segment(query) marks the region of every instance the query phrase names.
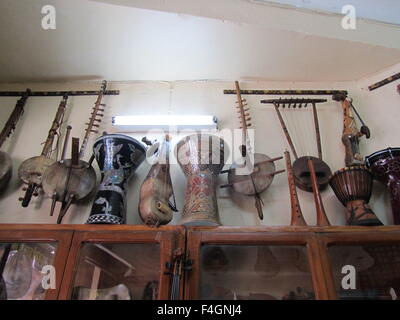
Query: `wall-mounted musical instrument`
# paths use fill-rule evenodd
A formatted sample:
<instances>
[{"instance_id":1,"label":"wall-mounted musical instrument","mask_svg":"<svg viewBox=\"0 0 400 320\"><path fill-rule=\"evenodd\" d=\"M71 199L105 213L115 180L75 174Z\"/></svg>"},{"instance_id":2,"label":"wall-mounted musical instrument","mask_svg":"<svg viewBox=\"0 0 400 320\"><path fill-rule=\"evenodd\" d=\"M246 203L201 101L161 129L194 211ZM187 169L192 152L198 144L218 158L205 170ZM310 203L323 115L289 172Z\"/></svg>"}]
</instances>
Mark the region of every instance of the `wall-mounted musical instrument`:
<instances>
[{"instance_id":1,"label":"wall-mounted musical instrument","mask_svg":"<svg viewBox=\"0 0 400 320\"><path fill-rule=\"evenodd\" d=\"M23 207L27 207L33 195L37 196L42 184L42 178L44 173L49 166L57 161L51 158L55 136L59 136L59 129L62 123L67 105L68 95L64 95L57 110L56 114L47 136L44 146L40 155L25 160L20 166L18 172L19 178L28 186L23 189L26 190L24 198L20 198Z\"/></svg>"},{"instance_id":2,"label":"wall-mounted musical instrument","mask_svg":"<svg viewBox=\"0 0 400 320\"><path fill-rule=\"evenodd\" d=\"M240 148L242 159L242 164L235 162L232 165L229 170L222 171L222 173L228 173L228 184L221 186L221 188L232 187L234 191L249 196L253 196L255 200L255 205L259 218L263 221L263 212L262 208L263 204L260 194L270 186L275 175L284 172L284 170L276 171L274 162L283 158L279 157L272 159L266 155L259 153L253 153L251 149L248 130L251 127L249 109L245 99L241 97L239 84L237 80L235 83L237 95L237 102L236 100L240 122L240 128L242 131L242 145L241 143ZM247 169L247 172L246 172L242 169Z\"/></svg>"},{"instance_id":3,"label":"wall-mounted musical instrument","mask_svg":"<svg viewBox=\"0 0 400 320\"><path fill-rule=\"evenodd\" d=\"M42 183L42 187L47 196L52 197L51 215L53 214L56 202L61 202L62 204L57 223L61 223L63 218L71 204L71 203L82 199L89 195L95 187L96 181L96 174L91 164L94 159L93 155L88 162L82 160L91 133L99 133L93 128L98 128L104 111L104 105L101 101L106 90L107 82L103 81L101 89L98 93L97 99L85 131L85 135L80 150L79 147L79 139L75 138L72 139L72 152L71 159L64 159L67 143L67 138L64 144L62 159L48 167L43 176Z\"/></svg>"},{"instance_id":4,"label":"wall-mounted musical instrument","mask_svg":"<svg viewBox=\"0 0 400 320\"><path fill-rule=\"evenodd\" d=\"M216 192L217 178L223 167L228 153L228 148L223 139L215 135L203 134L195 134L184 137L176 146L177 159L187 179L184 205L180 224L187 225L208 225L215 226L221 224L219 219Z\"/></svg>"},{"instance_id":5,"label":"wall-mounted musical instrument","mask_svg":"<svg viewBox=\"0 0 400 320\"><path fill-rule=\"evenodd\" d=\"M300 204L298 198L296 186L294 178L293 170L289 152L285 150L285 156L286 168L288 179L289 192L290 196L291 208L291 226L307 226L303 215L301 209Z\"/></svg>"},{"instance_id":6,"label":"wall-mounted musical instrument","mask_svg":"<svg viewBox=\"0 0 400 320\"><path fill-rule=\"evenodd\" d=\"M388 148L383 150L378 151L366 157L365 163L368 168L372 171L374 178L383 183L387 185L390 194L392 211L395 226L396 225L400 225L400 148Z\"/></svg>"},{"instance_id":7,"label":"wall-mounted musical instrument","mask_svg":"<svg viewBox=\"0 0 400 320\"><path fill-rule=\"evenodd\" d=\"M323 190L328 184L331 171L329 167L322 159L322 151L320 133L317 111L317 104L326 102L326 99L317 99L292 98L288 99L272 99L262 100L261 103L274 105L279 121L291 150L296 160L292 163L296 186L305 191L313 192L310 170L309 169L308 160L311 159L316 172L317 182L320 190ZM313 138L310 128L314 127L315 132L316 146L318 154L318 158L310 155L315 151L312 142ZM299 157L297 150L300 149L307 155ZM312 106L312 116L307 108L310 103ZM295 132L295 135L291 135L290 131ZM288 130L287 124L292 124ZM296 142L291 138L296 136Z\"/></svg>"},{"instance_id":8,"label":"wall-mounted musical instrument","mask_svg":"<svg viewBox=\"0 0 400 320\"><path fill-rule=\"evenodd\" d=\"M343 95L334 95L333 100L341 102L343 110L343 125L342 142L345 147L345 163L346 167L335 172L330 178L330 185L336 196L346 208L346 219L348 225L370 226L381 225L383 224L376 216L368 204L372 194L373 177L370 171L365 167L363 159L360 152L359 143L359 138L364 135L370 139L370 131L361 118L352 103L352 100ZM353 110L359 119L362 125L359 131L353 114Z\"/></svg>"},{"instance_id":9,"label":"wall-mounted musical instrument","mask_svg":"<svg viewBox=\"0 0 400 320\"><path fill-rule=\"evenodd\" d=\"M167 134L161 143L156 142L150 149L156 150L156 159L142 184L140 189L139 206L139 214L142 220L146 225L158 227L160 225L168 224L173 219L173 212L177 212L175 199L171 180L169 155L170 151L170 138ZM172 204L170 199L172 195L174 203Z\"/></svg>"},{"instance_id":10,"label":"wall-mounted musical instrument","mask_svg":"<svg viewBox=\"0 0 400 320\"><path fill-rule=\"evenodd\" d=\"M135 139L125 135L119 134L106 134L96 140L93 147L95 158L99 166L101 173L101 182L99 186L97 194L93 203L90 215L87 221L88 224L126 224L126 191L127 181L144 160L146 151L143 145Z\"/></svg>"},{"instance_id":11,"label":"wall-mounted musical instrument","mask_svg":"<svg viewBox=\"0 0 400 320\"><path fill-rule=\"evenodd\" d=\"M17 123L22 115L24 111L24 107L30 94L31 90L27 89L22 95L20 99L18 100L14 109L6 123L0 134L0 148L2 147L5 141L11 134L15 130ZM12 162L10 156L6 152L0 151L0 192L4 190L8 184L11 178L12 174Z\"/></svg>"},{"instance_id":12,"label":"wall-mounted musical instrument","mask_svg":"<svg viewBox=\"0 0 400 320\"><path fill-rule=\"evenodd\" d=\"M362 165L364 162L363 158L360 153L359 142L359 138L365 135L368 140L370 137L370 131L369 129L362 120L355 108L352 102L352 99L350 99L346 96L342 95L333 95L333 100L341 102L343 110L343 123L342 142L345 147L345 164L347 167L355 165ZM362 124L360 131L358 129L355 118L353 114L353 110L357 116Z\"/></svg>"},{"instance_id":13,"label":"wall-mounted musical instrument","mask_svg":"<svg viewBox=\"0 0 400 320\"><path fill-rule=\"evenodd\" d=\"M310 156L307 161L308 168L310 173L312 189L313 192L316 209L317 221L317 226L330 226L330 223L328 219L323 205L322 198L320 192L317 178L313 160Z\"/></svg>"}]
</instances>

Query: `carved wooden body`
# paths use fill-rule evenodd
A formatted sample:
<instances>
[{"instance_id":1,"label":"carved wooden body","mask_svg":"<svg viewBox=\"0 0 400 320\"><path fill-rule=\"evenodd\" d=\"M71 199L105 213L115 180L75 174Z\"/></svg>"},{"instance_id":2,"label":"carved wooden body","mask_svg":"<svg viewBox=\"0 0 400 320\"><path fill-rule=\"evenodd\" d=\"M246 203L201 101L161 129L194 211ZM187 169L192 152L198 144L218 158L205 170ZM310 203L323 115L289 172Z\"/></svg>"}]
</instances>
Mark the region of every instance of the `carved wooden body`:
<instances>
[{"instance_id":1,"label":"carved wooden body","mask_svg":"<svg viewBox=\"0 0 400 320\"><path fill-rule=\"evenodd\" d=\"M172 220L173 214L173 210L170 205L169 200L173 193L172 182L171 182L169 158L168 155L166 157L159 157L156 163L152 165L152 166L140 189L139 214L142 220L146 225L153 226L157 226L167 224ZM169 153L169 141L165 140L163 144L162 149L165 153ZM164 155L162 152L160 156Z\"/></svg>"}]
</instances>

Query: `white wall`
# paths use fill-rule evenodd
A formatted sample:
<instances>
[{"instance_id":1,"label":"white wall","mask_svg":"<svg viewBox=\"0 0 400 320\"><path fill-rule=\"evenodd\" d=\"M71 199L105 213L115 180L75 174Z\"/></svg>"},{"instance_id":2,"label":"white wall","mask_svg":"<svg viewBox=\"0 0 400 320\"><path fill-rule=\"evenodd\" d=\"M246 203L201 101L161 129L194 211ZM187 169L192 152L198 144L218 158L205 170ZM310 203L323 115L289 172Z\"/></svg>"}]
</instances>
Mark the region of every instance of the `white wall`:
<instances>
[{"instance_id":1,"label":"white wall","mask_svg":"<svg viewBox=\"0 0 400 320\"><path fill-rule=\"evenodd\" d=\"M115 115L150 114L212 114L218 117L220 128L236 128L238 124L234 111L235 96L223 95L223 89L234 88L233 82L211 81L192 82L115 82L110 84L109 89L119 89L122 93L118 96L108 96L104 99L107 104L105 115L99 131L115 132L111 125L111 117ZM45 139L60 99L57 97L29 98L25 113L12 137L3 145L3 150L9 152L14 162L13 177L8 189L0 196L0 223L55 223L56 217L49 217L50 199L35 199L28 208L22 208L17 198L23 195L17 175L17 169L22 161L41 152L41 143ZM380 74L360 82L324 83L295 83L241 82L242 89L347 89L355 99L355 104L372 131L372 139L366 143L363 139L361 147L364 155L389 146L397 146L399 135L395 130L400 116L400 96L396 93L394 84L377 90L371 93L364 89L367 85L397 71L395 67ZM233 201L228 190L218 189L218 204L223 225L288 225L290 221L290 207L286 173L276 176L270 188L261 195L265 203L264 212L264 221L260 222L253 205L254 200L236 194ZM258 102L266 96L247 96L256 132L255 140L256 152L264 153L272 157L283 155L287 144L273 109ZM319 108L319 116L323 147L324 159L334 171L344 166L344 149L341 143L342 113L340 105L330 99ZM91 97L71 97L68 106L68 123L73 126L72 136L83 138L84 128L95 99ZM145 162L131 179L128 192L128 224L141 224L137 209L139 187L149 169L149 164ZM0 85L0 90L24 90L27 86L34 90L70 90L97 89L100 84L85 82ZM333 225L345 225L344 209L329 188L322 194L328 217ZM391 222L390 208L382 186L377 185L371 205L379 217L385 223ZM73 205L63 223L84 223L89 215L92 198L84 203ZM182 210L184 199L185 178L178 165L173 165L171 171L178 207ZM299 191L299 196L305 218L310 226L316 224L313 194ZM0 126L2 127L15 105L16 98L0 98ZM172 223L177 224L181 214L176 214ZM284 162L277 162L277 169L285 168ZM88 147L86 159L88 159L94 137ZM226 177L220 176L220 184L226 183Z\"/></svg>"}]
</instances>

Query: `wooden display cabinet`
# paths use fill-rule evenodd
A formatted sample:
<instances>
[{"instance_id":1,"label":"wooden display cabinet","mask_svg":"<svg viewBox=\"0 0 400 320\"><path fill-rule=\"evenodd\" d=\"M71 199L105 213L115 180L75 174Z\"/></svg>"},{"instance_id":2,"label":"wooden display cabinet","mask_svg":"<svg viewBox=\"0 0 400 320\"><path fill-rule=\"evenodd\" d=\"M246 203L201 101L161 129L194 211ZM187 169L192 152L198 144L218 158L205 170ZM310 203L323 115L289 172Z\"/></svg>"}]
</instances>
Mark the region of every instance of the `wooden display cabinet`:
<instances>
[{"instance_id":1,"label":"wooden display cabinet","mask_svg":"<svg viewBox=\"0 0 400 320\"><path fill-rule=\"evenodd\" d=\"M9 298L60 299L170 299L172 278L167 267L173 260L176 252L184 252L187 270L181 273L178 299L234 299L241 300L264 299L268 300L283 299L385 299L396 299L400 292L400 227L393 226L375 227L202 227L166 226L157 229L133 225L114 226L106 225L24 225L2 224L0 228L0 258L8 247L9 253L4 276L9 289ZM45 264L52 264L56 270L56 289L35 290L33 284L39 287L38 270ZM343 288L344 278L353 266L355 274L351 288Z\"/></svg>"}]
</instances>

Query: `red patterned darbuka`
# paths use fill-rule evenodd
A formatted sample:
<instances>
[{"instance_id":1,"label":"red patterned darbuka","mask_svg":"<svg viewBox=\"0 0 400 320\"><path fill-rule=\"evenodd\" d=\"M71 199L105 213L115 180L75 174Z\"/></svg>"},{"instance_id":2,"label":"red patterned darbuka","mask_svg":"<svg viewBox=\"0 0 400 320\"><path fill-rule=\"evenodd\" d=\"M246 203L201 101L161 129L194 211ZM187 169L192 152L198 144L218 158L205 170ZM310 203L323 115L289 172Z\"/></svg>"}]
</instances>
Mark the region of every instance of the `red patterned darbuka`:
<instances>
[{"instance_id":1,"label":"red patterned darbuka","mask_svg":"<svg viewBox=\"0 0 400 320\"><path fill-rule=\"evenodd\" d=\"M394 220L394 224L400 225L400 148L389 148L376 152L367 157L366 158L366 165L370 168L373 173L375 178L388 186L391 198L391 203L393 216Z\"/></svg>"},{"instance_id":2,"label":"red patterned darbuka","mask_svg":"<svg viewBox=\"0 0 400 320\"><path fill-rule=\"evenodd\" d=\"M194 134L184 138L178 143L176 148L178 161L187 179L185 198L185 202L180 223L186 225L220 225L216 195L216 186L218 176L224 165L224 156L228 152L224 141L217 136L205 134Z\"/></svg>"}]
</instances>

